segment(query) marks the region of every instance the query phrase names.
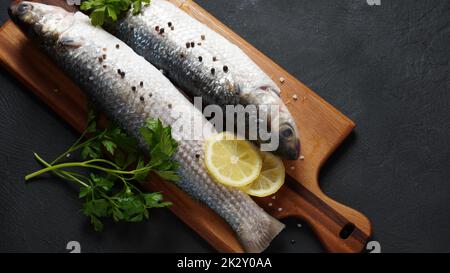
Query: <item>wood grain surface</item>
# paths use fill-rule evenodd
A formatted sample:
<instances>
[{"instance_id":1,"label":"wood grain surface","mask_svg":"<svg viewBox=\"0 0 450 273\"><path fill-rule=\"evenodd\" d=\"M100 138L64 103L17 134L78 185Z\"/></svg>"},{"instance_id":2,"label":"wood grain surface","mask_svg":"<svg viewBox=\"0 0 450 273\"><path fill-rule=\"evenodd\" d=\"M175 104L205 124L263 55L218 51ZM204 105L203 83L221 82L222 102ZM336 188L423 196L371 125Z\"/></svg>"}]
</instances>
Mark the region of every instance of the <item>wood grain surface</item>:
<instances>
[{"instance_id":1,"label":"wood grain surface","mask_svg":"<svg viewBox=\"0 0 450 273\"><path fill-rule=\"evenodd\" d=\"M335 201L325 195L319 187L318 176L321 167L327 159L349 134L355 126L353 122L284 70L191 0L173 0L172 2L192 16L210 27L237 45L244 51L280 86L283 99L296 120L301 136L303 160L285 161L286 169L288 176L286 185L274 196L265 198L255 198L256 202L276 218L296 217L304 219L311 227L328 252L361 252L372 233L370 220L359 212ZM0 29L0 63L28 87L79 132L85 128L86 99L82 91L27 39L13 23L9 21ZM192 199L175 186L156 177L144 186L150 190L163 192L167 200L176 204L169 209L220 252L244 252L230 227L209 208ZM60 5L70 10L75 10L74 6L68 6L64 0L42 0L41 2ZM282 76L285 80L282 85L279 80ZM293 95L297 96L297 100L293 100Z\"/></svg>"}]
</instances>

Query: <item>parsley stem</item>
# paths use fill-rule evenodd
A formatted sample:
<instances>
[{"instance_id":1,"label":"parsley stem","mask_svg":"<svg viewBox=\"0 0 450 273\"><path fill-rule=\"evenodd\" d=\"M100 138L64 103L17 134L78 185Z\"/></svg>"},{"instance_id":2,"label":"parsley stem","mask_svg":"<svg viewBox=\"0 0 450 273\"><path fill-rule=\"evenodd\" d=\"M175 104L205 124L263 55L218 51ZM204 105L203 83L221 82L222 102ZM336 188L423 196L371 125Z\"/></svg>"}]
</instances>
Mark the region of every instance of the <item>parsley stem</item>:
<instances>
[{"instance_id":1,"label":"parsley stem","mask_svg":"<svg viewBox=\"0 0 450 273\"><path fill-rule=\"evenodd\" d=\"M25 176L25 181L35 177L47 172L50 172L64 168L75 167L81 167L95 169L109 173L116 174L129 175L133 175L137 173L149 170L151 169L149 167L145 167L131 171L125 171L114 169L107 168L96 165L90 164L91 163L100 162L107 163L107 160L98 159L95 159L82 162L74 162L64 163L56 165L52 165Z\"/></svg>"},{"instance_id":2,"label":"parsley stem","mask_svg":"<svg viewBox=\"0 0 450 273\"><path fill-rule=\"evenodd\" d=\"M86 133L86 129L77 140L63 153L51 162L50 165L54 165L55 163L59 161L74 150L74 148L84 137Z\"/></svg>"},{"instance_id":3,"label":"parsley stem","mask_svg":"<svg viewBox=\"0 0 450 273\"><path fill-rule=\"evenodd\" d=\"M102 159L93 159L85 162L87 163L91 163L98 162L108 164L112 166L118 170L122 170L121 169L119 166L112 162L108 160Z\"/></svg>"},{"instance_id":4,"label":"parsley stem","mask_svg":"<svg viewBox=\"0 0 450 273\"><path fill-rule=\"evenodd\" d=\"M53 173L59 177L65 179L75 182L85 187L90 187L90 186L79 179L75 176L71 174L68 172L61 170L60 171L54 170ZM34 153L35 158L42 164L47 167L51 167L52 166L39 156L38 154Z\"/></svg>"},{"instance_id":5,"label":"parsley stem","mask_svg":"<svg viewBox=\"0 0 450 273\"><path fill-rule=\"evenodd\" d=\"M76 151L84 147L93 142L93 141L98 139L98 136L92 138L85 141L80 144L79 144L80 142L85 136L87 132L85 131L77 141L67 150L62 154L55 159L50 163L52 165L56 164L58 162L68 154Z\"/></svg>"}]
</instances>

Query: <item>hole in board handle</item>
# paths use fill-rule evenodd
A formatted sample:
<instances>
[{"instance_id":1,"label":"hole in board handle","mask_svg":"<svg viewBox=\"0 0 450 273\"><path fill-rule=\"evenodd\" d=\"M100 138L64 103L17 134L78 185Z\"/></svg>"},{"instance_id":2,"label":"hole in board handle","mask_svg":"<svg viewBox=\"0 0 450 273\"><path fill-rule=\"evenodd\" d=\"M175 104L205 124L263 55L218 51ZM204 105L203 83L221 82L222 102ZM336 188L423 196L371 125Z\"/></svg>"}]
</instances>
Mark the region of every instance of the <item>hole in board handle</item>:
<instances>
[{"instance_id":1,"label":"hole in board handle","mask_svg":"<svg viewBox=\"0 0 450 273\"><path fill-rule=\"evenodd\" d=\"M352 223L347 223L341 230L339 234L340 238L345 239L347 239L353 232L355 228L355 225Z\"/></svg>"}]
</instances>

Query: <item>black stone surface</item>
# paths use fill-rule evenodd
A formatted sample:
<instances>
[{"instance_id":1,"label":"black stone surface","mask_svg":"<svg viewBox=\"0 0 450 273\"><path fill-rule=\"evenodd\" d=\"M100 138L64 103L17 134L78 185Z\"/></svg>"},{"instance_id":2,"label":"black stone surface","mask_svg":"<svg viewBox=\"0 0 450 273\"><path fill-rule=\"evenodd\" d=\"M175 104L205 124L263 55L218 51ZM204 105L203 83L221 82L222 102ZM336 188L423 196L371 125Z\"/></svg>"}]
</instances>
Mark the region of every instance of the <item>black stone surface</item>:
<instances>
[{"instance_id":1,"label":"black stone surface","mask_svg":"<svg viewBox=\"0 0 450 273\"><path fill-rule=\"evenodd\" d=\"M381 0L381 6L369 6L366 0L279 0L197 0L197 2L356 122L358 127L320 172L323 190L333 198L366 214L373 221L374 239L380 242L382 252L450 252L450 123L449 119L450 95L449 61L450 53L450 0ZM49 158L57 155L76 139L77 134L23 86L1 68L0 76L0 252L66 252L66 242L73 240L79 241L83 252L209 252L214 250L196 234L167 210L154 210L149 221L138 224L107 225L105 233L96 235L81 212L75 189L64 182L54 179L43 179L27 184L23 181L24 175L38 167L32 156L34 150ZM268 252L322 252L322 248L308 227L297 227L298 220L289 220L287 230L274 240ZM0 1L0 15L2 22L7 19L6 8L9 1Z\"/></svg>"}]
</instances>

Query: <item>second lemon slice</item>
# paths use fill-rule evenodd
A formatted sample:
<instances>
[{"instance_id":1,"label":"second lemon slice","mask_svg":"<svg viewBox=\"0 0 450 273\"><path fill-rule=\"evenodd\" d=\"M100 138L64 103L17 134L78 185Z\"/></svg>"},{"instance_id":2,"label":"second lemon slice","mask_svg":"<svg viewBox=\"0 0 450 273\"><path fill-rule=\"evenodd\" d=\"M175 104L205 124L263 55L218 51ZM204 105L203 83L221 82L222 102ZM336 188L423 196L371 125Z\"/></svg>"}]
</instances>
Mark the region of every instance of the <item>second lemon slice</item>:
<instances>
[{"instance_id":1,"label":"second lemon slice","mask_svg":"<svg viewBox=\"0 0 450 273\"><path fill-rule=\"evenodd\" d=\"M243 187L253 182L260 174L262 166L262 159L257 149L249 142L243 139L239 139L233 134L227 132L223 132L212 137L206 141L205 154L205 162L208 170L215 180L226 185L234 187Z\"/></svg>"},{"instance_id":2,"label":"second lemon slice","mask_svg":"<svg viewBox=\"0 0 450 273\"><path fill-rule=\"evenodd\" d=\"M259 176L255 181L241 189L249 195L260 197L265 197L273 194L281 188L284 183L285 177L285 170L283 162L279 158L272 154L266 152L262 152L263 164L261 172Z\"/></svg>"}]
</instances>

